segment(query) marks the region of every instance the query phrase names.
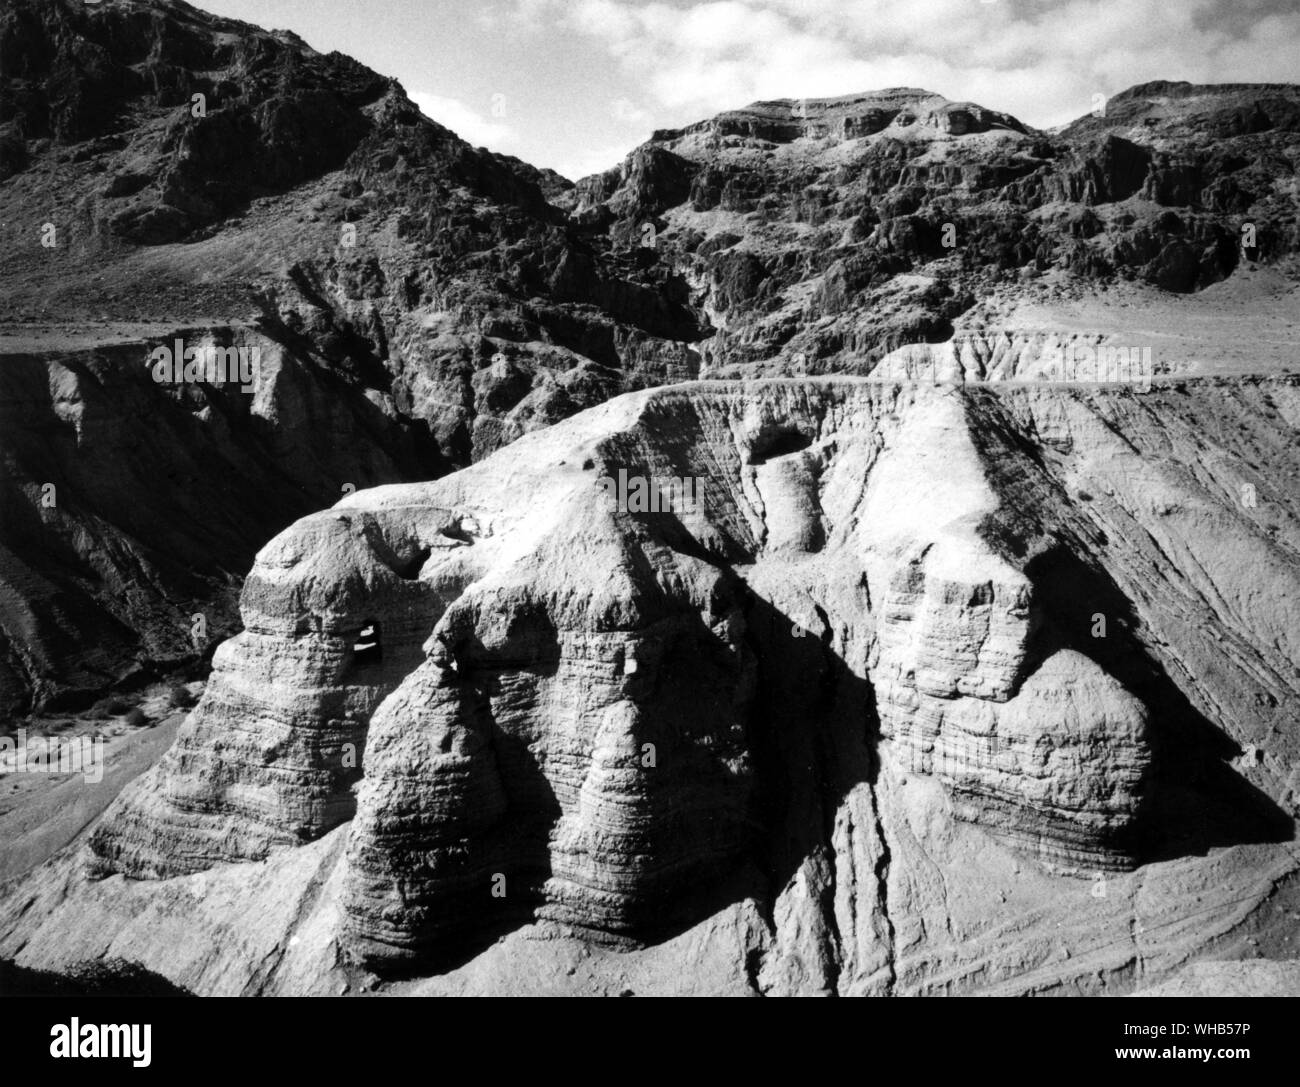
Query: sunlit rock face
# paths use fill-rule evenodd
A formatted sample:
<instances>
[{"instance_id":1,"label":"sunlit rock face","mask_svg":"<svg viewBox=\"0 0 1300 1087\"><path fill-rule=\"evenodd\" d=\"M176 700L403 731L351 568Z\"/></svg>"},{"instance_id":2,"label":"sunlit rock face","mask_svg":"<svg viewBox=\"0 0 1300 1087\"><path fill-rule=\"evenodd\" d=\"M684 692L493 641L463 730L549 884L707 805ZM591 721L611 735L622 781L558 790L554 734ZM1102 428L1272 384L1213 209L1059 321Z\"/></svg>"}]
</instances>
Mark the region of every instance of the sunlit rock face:
<instances>
[{"instance_id":1,"label":"sunlit rock face","mask_svg":"<svg viewBox=\"0 0 1300 1087\"><path fill-rule=\"evenodd\" d=\"M1286 379L1242 391L1239 407L1214 398L1211 384L1186 393L946 387L842 379L686 386L618 399L435 483L362 491L288 529L263 550L243 592L245 632L222 647L215 680L163 764L119 799L94 834L95 869L153 879L225 862L268 858L346 822L337 937L351 960L381 972L408 972L533 918L613 944L636 944L708 912L710 896L736 880L773 896L775 939L763 962L770 985L888 987L889 883L910 863L890 834L913 779L935 782L946 798L944 819L972 826L1027 859L1070 874L1123 871L1172 846L1176 795L1205 785L1176 779L1213 724L1245 743L1277 727L1267 699L1226 722L1205 713L1246 676L1273 667L1277 705L1295 705L1294 669L1285 672L1297 578L1294 563L1271 566L1272 595L1242 594L1236 560L1279 555L1277 538L1235 508L1227 480L1191 479L1173 451L1212 422L1297 391ZM1201 551L1190 576L1166 562L1160 594L1143 581L1162 513L1176 504L1237 535L1235 559ZM1233 593L1239 610L1204 619L1243 647L1242 672L1177 672L1175 662L1206 651L1181 623L1209 593ZM605 484L619 476L695 481L698 500L651 512ZM1188 398L1168 424L1152 413L1121 442L1106 421L1174 396ZM1132 442L1149 451L1147 481L1115 470Z\"/></svg>"},{"instance_id":2,"label":"sunlit rock face","mask_svg":"<svg viewBox=\"0 0 1300 1087\"><path fill-rule=\"evenodd\" d=\"M397 83L338 53L320 54L294 35L221 18L174 0L10 0L1 16L0 220L16 231L0 271L0 450L6 465L0 607L0 717L82 706L149 673L193 665L239 626L237 590L258 549L285 526L356 488L434 478L623 392L710 376L897 373L998 380L1040 369L1044 353L1078 339L1049 319L1033 334L1002 328L1000 308L1123 285L1195 297L1239 272L1284 266L1300 251L1292 163L1300 106L1295 86L1142 84L1058 132L1037 132L1005 112L913 87L756 103L654 135L604 172L573 181L467 143L421 110ZM156 386L145 374L153 350L176 341L257 346L263 362L248 394L233 385ZM1127 350L1134 343L1101 320L1088 336ZM1255 325L1245 339L1282 344L1288 339ZM37 244L46 223L56 244Z\"/></svg>"},{"instance_id":3,"label":"sunlit rock face","mask_svg":"<svg viewBox=\"0 0 1300 1087\"><path fill-rule=\"evenodd\" d=\"M352 815L356 807L350 788L359 778L368 720L375 706L421 658L427 614L439 604L439 586L419 579L419 570L433 547L458 543L442 533L456 530L453 523L429 531L430 545L393 518L329 513L311 518L264 548L258 571L246 581L240 606L245 630L218 648L207 692L169 753L141 784L137 804L121 811L122 825L139 825L137 834L95 835L94 844L118 869L136 876L167 876L199 870L220 859L260 859L270 848L309 841ZM340 582L323 582L319 573L328 567L342 576Z\"/></svg>"},{"instance_id":4,"label":"sunlit rock face","mask_svg":"<svg viewBox=\"0 0 1300 1087\"><path fill-rule=\"evenodd\" d=\"M320 54L288 31L267 31L170 0L11 0L0 13L0 215L9 255L0 267L0 458L5 462L0 577L15 589L0 596L0 718L52 706L78 709L140 675L194 664L239 626L235 598L258 550L284 527L352 490L384 483L435 478L517 438L622 392L696 376L702 327L682 279L666 264L647 268L566 222L573 184L553 173L469 144L422 112L397 83L338 53ZM262 355L251 383L155 383L148 364L155 349L181 340L186 349L250 345ZM203 614L205 634L192 634L195 613Z\"/></svg>"},{"instance_id":5,"label":"sunlit rock face","mask_svg":"<svg viewBox=\"0 0 1300 1087\"><path fill-rule=\"evenodd\" d=\"M210 682L168 753L120 794L80 843L0 893L0 960L59 972L118 958L200 993L318 993L409 974L434 991L624 991L771 993L1121 992L1168 976L1199 956L1290 955L1300 895L1293 822L1300 794L1300 471L1294 329L1296 87L1142 84L1060 131L1038 133L1006 113L914 88L758 103L654 136L605 172L575 182L463 142L388 80L344 57L168 0L8 0L0 17L0 223L54 224L60 243L10 246L0 277L0 717L88 704L106 690L213 658ZM147 360L175 341L260 353L251 382L157 383ZM1114 382L1076 365L1114 356L1140 369Z\"/></svg>"},{"instance_id":6,"label":"sunlit rock face","mask_svg":"<svg viewBox=\"0 0 1300 1087\"><path fill-rule=\"evenodd\" d=\"M911 770L938 777L953 793L959 817L968 818L1058 861L1104 867L1124 863L1123 833L1133 822L1150 753L1145 737L1147 713L1141 702L1086 655L1066 648L1046 656L1032 583L1026 575L992 553L979 538L957 534L920 547L891 580L883 608L877 676L882 734L897 743L901 761Z\"/></svg>"}]
</instances>

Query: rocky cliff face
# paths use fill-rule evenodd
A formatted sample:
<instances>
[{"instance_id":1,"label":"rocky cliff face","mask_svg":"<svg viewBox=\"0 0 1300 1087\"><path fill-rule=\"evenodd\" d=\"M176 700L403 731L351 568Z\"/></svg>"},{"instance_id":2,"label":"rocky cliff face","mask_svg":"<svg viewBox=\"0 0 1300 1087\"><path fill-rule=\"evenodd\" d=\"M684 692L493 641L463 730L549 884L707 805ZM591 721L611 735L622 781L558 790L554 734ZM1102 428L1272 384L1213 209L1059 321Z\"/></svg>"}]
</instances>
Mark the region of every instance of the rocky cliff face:
<instances>
[{"instance_id":1,"label":"rocky cliff face","mask_svg":"<svg viewBox=\"0 0 1300 1087\"><path fill-rule=\"evenodd\" d=\"M919 992L935 970L960 968L956 991L1012 969L999 942L957 947L916 915L940 856L967 825L994 855L1047 866L1046 916L1058 918L1104 874L1183 863L1182 879L1198 881L1211 844L1240 859L1264 849L1289 887L1297 860L1288 840L1295 801L1300 519L1293 495L1280 488L1243 507L1233 465L1240 442L1268 446L1279 480L1297 468L1291 436L1300 385L1279 377L1224 390L1210 381L1092 392L992 385L942 388L848 379L703 385L628 396L536 435L438 483L367 490L293 526L263 549L242 594L245 630L218 653L214 681L165 760L112 807L91 838L87 872L174 883L222 862L274 861L339 828L330 933L346 960L385 976L446 967L482 941L526 923L635 948L748 901L761 919L741 968L761 991ZM699 502L653 511L606 498L620 470L635 479L698 479ZM1104 984L1123 985L1149 969L1128 959L1101 972ZM979 895L977 873L946 875L948 895ZM23 953L32 964L53 953L36 941ZM974 924L960 904L944 924Z\"/></svg>"},{"instance_id":2,"label":"rocky cliff face","mask_svg":"<svg viewBox=\"0 0 1300 1087\"><path fill-rule=\"evenodd\" d=\"M211 653L211 680L168 753L119 797L79 845L0 893L0 960L61 972L119 958L201 993L319 993L384 977L398 991L685 991L853 994L1131 990L1205 955L1284 957L1300 904L1293 821L1300 793L1300 501L1294 342L1298 111L1295 87L1144 84L1057 133L918 89L758 104L655 136L612 170L574 183L469 145L417 112L399 86L342 57L166 0L0 0L0 217L17 240L0 273L0 714L64 705ZM149 363L175 344L255 357L249 380L156 381ZM1097 373L1110 357L1138 371Z\"/></svg>"},{"instance_id":3,"label":"rocky cliff face","mask_svg":"<svg viewBox=\"0 0 1300 1087\"><path fill-rule=\"evenodd\" d=\"M0 602L0 712L11 717L40 705L77 707L106 687L198 657L237 621L232 592L261 544L290 521L360 486L438 476L540 426L631 388L694 377L699 326L669 271L646 269L568 228L564 206L570 182L468 145L418 112L398 86L338 54L321 56L297 39L207 15L182 3L6 0L0 11L0 213L10 257L0 273L6 580L16 588ZM149 380L151 352L180 340L185 347L252 345L261 353L249 393L212 381L160 387ZM196 612L212 633L192 636Z\"/></svg>"},{"instance_id":4,"label":"rocky cliff face","mask_svg":"<svg viewBox=\"0 0 1300 1087\"><path fill-rule=\"evenodd\" d=\"M1293 86L1209 87L1154 82L1130 89L1058 133L1036 132L1008 115L910 88L832 99L765 102L678 130L661 131L617 168L578 183L576 217L624 241L653 236L659 259L682 271L693 287L692 299L718 330L703 349L710 375L767 373L869 372L883 354L905 343L946 340L1003 281L1031 291L1066 274L1087 281L1134 280L1179 293L1199 290L1228 276L1241 262L1273 261L1296 252L1295 189L1288 172L1297 148L1297 100Z\"/></svg>"},{"instance_id":5,"label":"rocky cliff face","mask_svg":"<svg viewBox=\"0 0 1300 1087\"><path fill-rule=\"evenodd\" d=\"M0 347L9 377L4 445L5 573L15 590L0 602L0 713L82 705L104 690L197 658L238 623L232 594L260 542L350 488L434 477L618 393L710 374L869 372L888 351L986 322L991 295L1133 279L1173 291L1198 291L1244 264L1282 262L1297 250L1294 175L1297 106L1294 87L1144 84L1059 133L1037 133L1007 114L908 88L838 98L760 103L654 137L611 171L574 183L469 145L417 112L400 87L339 54L319 55L296 37L210 16L176 0L6 0L0 7L0 203L9 256L0 272ZM193 501L192 459L171 446L150 449L152 495L217 544L189 543L184 573L157 542L177 531L164 517L139 519L123 508L118 470L86 472L83 451L45 456L49 444L76 450L58 405L71 396L88 403L128 398L102 425L114 446L153 441L138 420L156 417L221 460L224 494ZM122 377L187 330L221 344L257 340L277 362L253 404L207 383L178 397ZM197 612L214 635L192 635Z\"/></svg>"}]
</instances>

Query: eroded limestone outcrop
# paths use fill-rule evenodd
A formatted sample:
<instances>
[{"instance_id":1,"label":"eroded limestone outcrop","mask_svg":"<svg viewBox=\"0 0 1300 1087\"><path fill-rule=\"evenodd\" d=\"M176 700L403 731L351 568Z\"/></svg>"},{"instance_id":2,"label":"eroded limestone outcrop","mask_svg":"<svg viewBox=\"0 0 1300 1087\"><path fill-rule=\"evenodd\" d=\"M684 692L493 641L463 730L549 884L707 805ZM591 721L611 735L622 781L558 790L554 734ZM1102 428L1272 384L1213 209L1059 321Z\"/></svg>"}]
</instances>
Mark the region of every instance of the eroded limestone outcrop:
<instances>
[{"instance_id":1,"label":"eroded limestone outcrop","mask_svg":"<svg viewBox=\"0 0 1300 1087\"><path fill-rule=\"evenodd\" d=\"M8 258L0 268L0 450L5 530L0 562L0 718L86 706L107 691L192 664L212 647L187 633L197 610L218 635L232 629L238 581L269 536L352 487L433 478L615 395L699 377L869 372L890 352L984 326L1002 294L1051 299L1132 279L1160 292L1201 293L1240 271L1287 267L1299 250L1292 165L1299 110L1295 86L1150 84L1113 96L1106 111L1049 134L996 110L913 87L757 103L655 135L608 170L576 182L467 143L421 111L396 82L338 53L320 54L296 37L205 13L178 0L6 0L0 18L0 223L10 224ZM156 344L187 333L265 340L283 360L272 411L208 387L173 399L123 384ZM98 419L113 452L72 441L63 411L76 394L117 416ZM150 450L140 501L182 515L134 517L118 481L137 479L137 449ZM960 359L966 377L1021 368L997 350ZM166 561L176 538L192 531L179 564ZM45 485L59 488L59 506L41 505ZM1248 341L1285 341L1252 327Z\"/></svg>"},{"instance_id":2,"label":"eroded limestone outcrop","mask_svg":"<svg viewBox=\"0 0 1300 1087\"><path fill-rule=\"evenodd\" d=\"M979 944L949 950L913 930L937 839L966 824L1069 883L1219 843L1270 842L1288 835L1297 739L1285 723L1297 700L1293 631L1300 519L1280 491L1264 513L1234 504L1235 491L1186 478L1176 450L1242 413L1287 466L1289 378L1243 385L1226 404L1212 382L1088 391L994 385L945 387L837 379L686 386L621 397L435 483L362 491L288 529L261 552L241 602L247 630L222 648L214 681L165 761L109 810L93 836L91 871L151 879L279 855L344 823L333 931L347 959L385 974L437 968L483 939L531 921L626 947L663 938L737 896L757 901L771 933L755 945L754 985L766 991L896 992L946 961L978 970ZM1233 560L1203 550L1186 566L1157 534L1175 498L1115 469L1138 447L1184 507L1239 541ZM611 508L602 480L623 471L648 478L695 478L699 502L670 509ZM1256 551L1268 593L1245 590L1236 563ZM1222 760L1235 743L1263 753L1234 771ZM921 830L913 780L936 786ZM1155 560L1167 585L1154 593L1142 569ZM1203 638L1235 647L1214 657Z\"/></svg>"}]
</instances>

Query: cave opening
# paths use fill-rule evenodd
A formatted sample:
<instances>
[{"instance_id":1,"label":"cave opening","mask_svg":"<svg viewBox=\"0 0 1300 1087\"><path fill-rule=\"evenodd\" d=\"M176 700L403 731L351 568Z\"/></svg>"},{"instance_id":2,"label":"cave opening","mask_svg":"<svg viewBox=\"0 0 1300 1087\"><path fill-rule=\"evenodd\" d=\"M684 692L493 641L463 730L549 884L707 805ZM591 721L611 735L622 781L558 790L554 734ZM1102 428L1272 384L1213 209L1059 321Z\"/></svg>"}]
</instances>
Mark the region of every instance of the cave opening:
<instances>
[{"instance_id":1,"label":"cave opening","mask_svg":"<svg viewBox=\"0 0 1300 1087\"><path fill-rule=\"evenodd\" d=\"M353 647L353 662L355 666L363 666L378 663L382 660L382 644L380 624L375 620L366 620L357 635Z\"/></svg>"},{"instance_id":2,"label":"cave opening","mask_svg":"<svg viewBox=\"0 0 1300 1087\"><path fill-rule=\"evenodd\" d=\"M748 460L751 465L758 466L770 460L791 455L809 448L812 443L812 438L793 428L768 428L754 439Z\"/></svg>"}]
</instances>

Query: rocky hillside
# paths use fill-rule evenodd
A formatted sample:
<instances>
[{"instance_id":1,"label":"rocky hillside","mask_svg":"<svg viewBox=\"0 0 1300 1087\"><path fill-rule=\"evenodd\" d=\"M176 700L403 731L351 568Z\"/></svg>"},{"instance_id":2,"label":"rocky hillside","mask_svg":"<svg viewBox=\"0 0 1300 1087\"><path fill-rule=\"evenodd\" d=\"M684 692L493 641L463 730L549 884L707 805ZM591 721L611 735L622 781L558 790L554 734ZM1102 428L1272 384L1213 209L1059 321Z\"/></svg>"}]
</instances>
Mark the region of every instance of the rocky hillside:
<instances>
[{"instance_id":1,"label":"rocky hillside","mask_svg":"<svg viewBox=\"0 0 1300 1087\"><path fill-rule=\"evenodd\" d=\"M990 299L1071 296L1130 279L1169 292L1196 292L1246 266L1284 264L1296 248L1296 88L1145 84L1057 134L1036 132L1006 114L909 88L828 100L761 103L655 137L605 174L571 182L468 144L418 112L397 84L338 54L319 55L294 36L210 16L176 0L0 0L0 217L8 254L0 273L0 514L0 714L82 705L107 688L134 683L211 651L218 636L238 628L233 598L258 546L289 522L361 486L432 478L618 393L713 374L869 372L889 350L997 323ZM202 348L245 347L261 361L248 393L220 381L160 387L144 366L155 348L177 341Z\"/></svg>"},{"instance_id":2,"label":"rocky hillside","mask_svg":"<svg viewBox=\"0 0 1300 1087\"><path fill-rule=\"evenodd\" d=\"M1150 390L906 383L847 378L702 383L629 395L534 435L436 483L371 488L297 523L263 548L242 592L243 632L218 650L212 682L166 758L122 794L84 844L15 888L0 908L0 952L24 969L76 973L89 960L116 958L198 992L321 992L433 972L452 990L617 991L631 974L652 991L876 994L1132 990L1201 957L1286 957L1300 902L1293 820L1300 803L1300 644L1299 378L1159 382ZM653 480L672 501L638 501L625 479ZM571 968L574 947L618 949Z\"/></svg>"},{"instance_id":3,"label":"rocky hillside","mask_svg":"<svg viewBox=\"0 0 1300 1087\"><path fill-rule=\"evenodd\" d=\"M578 183L576 219L627 245L653 237L655 252L690 281L693 302L718 330L703 350L708 373L719 376L765 373L869 372L882 354L904 343L944 340L983 313L982 304L1006 284L1031 297L1132 280L1172 292L1193 292L1224 279L1242 264L1279 261L1300 250L1295 164L1300 148L1300 94L1294 86L1222 86L1152 83L1127 90L1060 132L1037 132L1008 115L913 88L831 99L759 103L682 129L658 132L620 166Z\"/></svg>"},{"instance_id":4,"label":"rocky hillside","mask_svg":"<svg viewBox=\"0 0 1300 1087\"><path fill-rule=\"evenodd\" d=\"M0 974L134 977L201 993L406 992L1089 993L1186 984L1198 959L1293 958L1300 894L1294 820L1300 801L1300 365L1294 351L1300 315L1300 88L1144 83L1056 132L917 88L757 104L655 136L606 172L574 182L469 144L418 111L399 85L340 55L168 0L0 0L0 716L6 727L186 668L211 675L164 756L145 743L118 757L110 807L49 862L0 887ZM1104 378L1101 358L1138 367Z\"/></svg>"},{"instance_id":5,"label":"rocky hillside","mask_svg":"<svg viewBox=\"0 0 1300 1087\"><path fill-rule=\"evenodd\" d=\"M471 146L417 112L400 87L340 55L320 56L293 36L217 19L179 2L5 0L0 5L0 209L8 252L0 278L0 442L3 448L0 622L0 711L9 716L40 704L78 706L102 689L201 653L235 621L232 592L259 546L292 519L370 483L435 477L518 436L625 390L694 376L699 323L670 271L645 267L570 228L563 205L569 182ZM247 347L259 360L249 393L231 383L155 384L147 365L152 350L176 342L200 348Z\"/></svg>"}]
</instances>

